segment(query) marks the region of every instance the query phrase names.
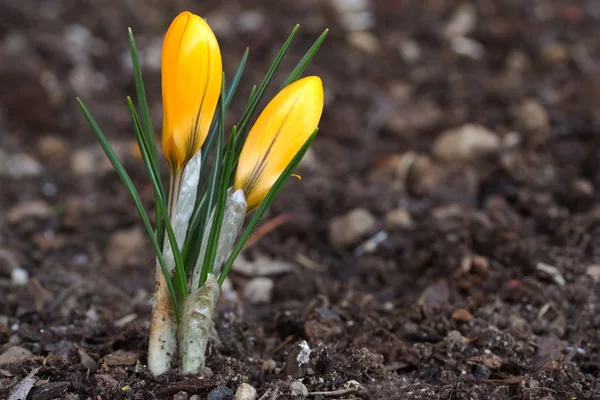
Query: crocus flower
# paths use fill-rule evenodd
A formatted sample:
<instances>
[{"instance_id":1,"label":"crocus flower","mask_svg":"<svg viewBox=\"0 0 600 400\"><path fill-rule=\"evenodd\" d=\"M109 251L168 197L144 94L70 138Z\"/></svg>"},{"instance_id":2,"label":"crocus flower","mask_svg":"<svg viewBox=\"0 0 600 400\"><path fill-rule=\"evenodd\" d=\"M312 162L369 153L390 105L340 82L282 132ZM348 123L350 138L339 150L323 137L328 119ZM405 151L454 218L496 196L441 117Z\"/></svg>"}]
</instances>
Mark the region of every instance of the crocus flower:
<instances>
[{"instance_id":1,"label":"crocus flower","mask_svg":"<svg viewBox=\"0 0 600 400\"><path fill-rule=\"evenodd\" d=\"M309 76L292 83L279 92L268 104L259 116L249 133L240 156L234 184L235 190L242 189L248 205L248 212L256 209L287 166L317 127L323 110L323 88L321 78L314 76Z\"/></svg>"},{"instance_id":2,"label":"crocus flower","mask_svg":"<svg viewBox=\"0 0 600 400\"><path fill-rule=\"evenodd\" d=\"M187 12L182 12L172 22L165 36L162 51L162 70L163 124L162 143L163 151L172 171L180 171L205 142L218 101L222 82L222 59L217 39L207 23L200 16Z\"/></svg>"}]
</instances>

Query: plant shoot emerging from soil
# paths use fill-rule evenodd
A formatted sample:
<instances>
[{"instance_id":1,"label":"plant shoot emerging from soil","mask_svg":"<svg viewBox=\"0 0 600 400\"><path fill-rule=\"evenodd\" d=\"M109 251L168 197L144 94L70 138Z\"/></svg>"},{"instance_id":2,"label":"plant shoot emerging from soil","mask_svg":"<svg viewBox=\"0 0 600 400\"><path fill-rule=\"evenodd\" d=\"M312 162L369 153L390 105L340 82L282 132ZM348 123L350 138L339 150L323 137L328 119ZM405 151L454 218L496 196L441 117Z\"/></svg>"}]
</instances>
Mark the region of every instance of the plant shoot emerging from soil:
<instances>
[{"instance_id":1,"label":"plant shoot emerging from soil","mask_svg":"<svg viewBox=\"0 0 600 400\"><path fill-rule=\"evenodd\" d=\"M158 375L170 370L174 356L179 350L182 373L196 373L204 364L208 335L220 289L234 261L260 219L299 163L316 135L323 108L323 88L321 79L315 76L300 78L326 37L327 30L319 37L283 83L278 94L269 102L252 126L252 120L298 29L297 25L280 50L260 85L253 88L244 113L229 135L225 134L225 116L241 78L248 55L247 48L227 88L217 39L207 23L201 17L185 11L174 19L165 36L162 54L162 90L163 112L162 149L170 168L168 192L162 184L159 160L135 42L130 29L129 38L137 96L138 108L127 98L133 129L154 193L155 221L153 225L128 174L101 130L81 100L79 104L106 154L131 196L149 236L156 255L156 280L149 342L148 367L153 374Z\"/></svg>"}]
</instances>

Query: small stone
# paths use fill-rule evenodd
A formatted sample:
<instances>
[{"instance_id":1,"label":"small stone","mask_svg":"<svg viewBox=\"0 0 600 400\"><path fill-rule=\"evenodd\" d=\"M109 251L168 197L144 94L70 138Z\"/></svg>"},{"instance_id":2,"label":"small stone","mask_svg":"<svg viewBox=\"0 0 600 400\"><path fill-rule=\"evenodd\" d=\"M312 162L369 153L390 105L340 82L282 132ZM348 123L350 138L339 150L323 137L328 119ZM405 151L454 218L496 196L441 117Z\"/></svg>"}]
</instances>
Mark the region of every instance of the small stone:
<instances>
[{"instance_id":1,"label":"small stone","mask_svg":"<svg viewBox=\"0 0 600 400\"><path fill-rule=\"evenodd\" d=\"M411 40L405 40L397 47L403 60L408 64L414 64L420 60L422 53L421 48L417 41Z\"/></svg>"},{"instance_id":2,"label":"small stone","mask_svg":"<svg viewBox=\"0 0 600 400\"><path fill-rule=\"evenodd\" d=\"M445 38L450 39L460 36L465 36L472 32L476 28L477 22L477 15L475 6L470 3L465 2L460 4L455 10L445 28L443 33Z\"/></svg>"},{"instance_id":3,"label":"small stone","mask_svg":"<svg viewBox=\"0 0 600 400\"><path fill-rule=\"evenodd\" d=\"M543 47L542 52L542 58L547 64L552 65L563 63L569 60L569 50L566 44L562 42L553 42Z\"/></svg>"},{"instance_id":4,"label":"small stone","mask_svg":"<svg viewBox=\"0 0 600 400\"><path fill-rule=\"evenodd\" d=\"M43 172L43 167L37 160L30 156L22 153L10 154L0 149L0 176L5 176L14 179L28 178L40 176Z\"/></svg>"},{"instance_id":5,"label":"small stone","mask_svg":"<svg viewBox=\"0 0 600 400\"><path fill-rule=\"evenodd\" d=\"M346 214L333 219L330 223L328 233L330 243L336 247L344 247L356 244L362 239L373 233L376 227L376 220L366 209L358 208L351 211Z\"/></svg>"},{"instance_id":6,"label":"small stone","mask_svg":"<svg viewBox=\"0 0 600 400\"><path fill-rule=\"evenodd\" d=\"M263 277L257 277L248 282L244 288L243 296L252 304L267 304L271 302L272 295L274 284L273 280L269 278Z\"/></svg>"},{"instance_id":7,"label":"small stone","mask_svg":"<svg viewBox=\"0 0 600 400\"><path fill-rule=\"evenodd\" d=\"M572 186L573 192L575 196L580 198L583 197L591 197L594 193L595 190L593 185L590 181L583 178L573 180Z\"/></svg>"},{"instance_id":8,"label":"small stone","mask_svg":"<svg viewBox=\"0 0 600 400\"><path fill-rule=\"evenodd\" d=\"M372 10L372 6L369 0L331 0L332 5L337 14L340 19L340 23L344 27L346 31L352 31L370 29L375 23L375 18Z\"/></svg>"},{"instance_id":9,"label":"small stone","mask_svg":"<svg viewBox=\"0 0 600 400\"><path fill-rule=\"evenodd\" d=\"M31 218L45 218L51 215L52 211L50 205L44 201L40 200L36 200L32 201L19 203L14 206L8 210L7 215L8 222L13 223L18 223L26 219Z\"/></svg>"},{"instance_id":10,"label":"small stone","mask_svg":"<svg viewBox=\"0 0 600 400\"><path fill-rule=\"evenodd\" d=\"M548 113L544 107L536 100L528 99L521 104L517 113L517 129L527 132L535 132L548 129L550 123Z\"/></svg>"},{"instance_id":11,"label":"small stone","mask_svg":"<svg viewBox=\"0 0 600 400\"><path fill-rule=\"evenodd\" d=\"M478 255L474 255L471 260L472 264L473 271L477 274L481 276L487 276L489 269L489 262L485 257Z\"/></svg>"},{"instance_id":12,"label":"small stone","mask_svg":"<svg viewBox=\"0 0 600 400\"><path fill-rule=\"evenodd\" d=\"M262 365L262 369L266 372L271 372L275 370L277 366L276 362L274 360L270 359L271 360L267 360L263 361Z\"/></svg>"},{"instance_id":13,"label":"small stone","mask_svg":"<svg viewBox=\"0 0 600 400\"><path fill-rule=\"evenodd\" d=\"M381 49L381 45L378 39L374 34L369 31L362 30L364 31L353 31L348 34L348 41L352 46L361 51L367 54L371 55L375 55L379 53Z\"/></svg>"},{"instance_id":14,"label":"small stone","mask_svg":"<svg viewBox=\"0 0 600 400\"><path fill-rule=\"evenodd\" d=\"M140 228L133 228L131 229L121 230L112 235L107 246L106 253L107 262L113 266L121 266L128 265L135 263L138 250L144 248L146 243L146 239Z\"/></svg>"},{"instance_id":15,"label":"small stone","mask_svg":"<svg viewBox=\"0 0 600 400\"><path fill-rule=\"evenodd\" d=\"M487 379L491 376L491 370L484 365L482 364L476 364L473 373L473 377L478 380Z\"/></svg>"},{"instance_id":16,"label":"small stone","mask_svg":"<svg viewBox=\"0 0 600 400\"><path fill-rule=\"evenodd\" d=\"M441 282L432 285L426 288L423 292L418 302L418 303L422 305L428 309L436 309L447 303L450 298L450 288L446 282Z\"/></svg>"},{"instance_id":17,"label":"small stone","mask_svg":"<svg viewBox=\"0 0 600 400\"><path fill-rule=\"evenodd\" d=\"M256 389L252 386L246 383L242 383L238 388L235 394L234 400L255 400L257 397L257 393Z\"/></svg>"},{"instance_id":18,"label":"small stone","mask_svg":"<svg viewBox=\"0 0 600 400\"><path fill-rule=\"evenodd\" d=\"M173 400L188 400L189 398L187 393L183 391L180 391L173 396Z\"/></svg>"},{"instance_id":19,"label":"small stone","mask_svg":"<svg viewBox=\"0 0 600 400\"><path fill-rule=\"evenodd\" d=\"M269 276L285 274L293 270L294 266L293 264L284 261L271 259L261 255L251 262L241 255L235 261L232 268L235 272L251 277L262 276Z\"/></svg>"},{"instance_id":20,"label":"small stone","mask_svg":"<svg viewBox=\"0 0 600 400\"><path fill-rule=\"evenodd\" d=\"M455 321L466 322L470 322L473 318L471 314L467 309L461 308L462 309L458 309L453 312L452 317Z\"/></svg>"},{"instance_id":21,"label":"small stone","mask_svg":"<svg viewBox=\"0 0 600 400\"><path fill-rule=\"evenodd\" d=\"M592 278L595 282L600 282L600 265L595 264L587 266L586 274Z\"/></svg>"},{"instance_id":22,"label":"small stone","mask_svg":"<svg viewBox=\"0 0 600 400\"><path fill-rule=\"evenodd\" d=\"M90 175L95 173L97 164L95 158L89 151L84 149L80 149L72 153L71 158L71 168L76 174L81 175Z\"/></svg>"},{"instance_id":23,"label":"small stone","mask_svg":"<svg viewBox=\"0 0 600 400\"><path fill-rule=\"evenodd\" d=\"M54 162L64 157L67 151L67 145L66 141L62 138L54 135L47 135L40 138L37 147L39 153L43 161L50 162Z\"/></svg>"},{"instance_id":24,"label":"small stone","mask_svg":"<svg viewBox=\"0 0 600 400\"><path fill-rule=\"evenodd\" d=\"M475 40L467 37L459 36L451 39L450 46L453 52L459 55L471 58L471 59L478 60L482 58L485 52L485 49L483 45Z\"/></svg>"},{"instance_id":25,"label":"small stone","mask_svg":"<svg viewBox=\"0 0 600 400\"><path fill-rule=\"evenodd\" d=\"M405 229L411 228L413 225L413 221L411 216L409 212L401 208L391 210L386 214L385 219L385 224L386 228L392 229L396 228Z\"/></svg>"},{"instance_id":26,"label":"small stone","mask_svg":"<svg viewBox=\"0 0 600 400\"><path fill-rule=\"evenodd\" d=\"M198 395L194 395L188 400L202 400L202 398Z\"/></svg>"},{"instance_id":27,"label":"small stone","mask_svg":"<svg viewBox=\"0 0 600 400\"><path fill-rule=\"evenodd\" d=\"M298 381L295 381L291 383L289 387L291 396L296 399L303 399L307 397L308 395L308 390L305 385Z\"/></svg>"},{"instance_id":28,"label":"small stone","mask_svg":"<svg viewBox=\"0 0 600 400\"><path fill-rule=\"evenodd\" d=\"M106 88L108 81L107 77L102 73L96 70L87 62L83 62L75 65L69 74L68 80L75 93L87 95L91 95Z\"/></svg>"},{"instance_id":29,"label":"small stone","mask_svg":"<svg viewBox=\"0 0 600 400\"><path fill-rule=\"evenodd\" d=\"M566 282L560 271L555 266L543 263L544 262L538 262L536 265L536 269L541 272L549 276L553 281L561 286L565 286Z\"/></svg>"},{"instance_id":30,"label":"small stone","mask_svg":"<svg viewBox=\"0 0 600 400\"><path fill-rule=\"evenodd\" d=\"M209 392L208 397L207 395L207 400L233 400L233 394L232 390L225 386L218 386Z\"/></svg>"},{"instance_id":31,"label":"small stone","mask_svg":"<svg viewBox=\"0 0 600 400\"><path fill-rule=\"evenodd\" d=\"M13 346L8 348L4 353L0 354L0 366L2 366L14 363L21 362L25 361L34 357L32 353L28 350L19 346Z\"/></svg>"},{"instance_id":32,"label":"small stone","mask_svg":"<svg viewBox=\"0 0 600 400\"><path fill-rule=\"evenodd\" d=\"M467 124L460 127L447 130L441 133L436 139L433 145L433 154L439 159L446 162L465 162L472 161L478 154L496 152L500 146L500 139L496 133L480 125L474 124Z\"/></svg>"},{"instance_id":33,"label":"small stone","mask_svg":"<svg viewBox=\"0 0 600 400\"><path fill-rule=\"evenodd\" d=\"M436 103L427 100L418 102L414 104L408 104L404 107L391 115L389 119L385 122L385 127L398 136L405 137L413 135L421 131L427 130L434 127L443 120L443 111Z\"/></svg>"},{"instance_id":34,"label":"small stone","mask_svg":"<svg viewBox=\"0 0 600 400\"><path fill-rule=\"evenodd\" d=\"M80 348L79 347L78 352L78 353L80 357L80 363L85 367L88 369L92 369L90 370L96 369L97 365L96 361L84 350Z\"/></svg>"},{"instance_id":35,"label":"small stone","mask_svg":"<svg viewBox=\"0 0 600 400\"><path fill-rule=\"evenodd\" d=\"M255 31L265 25L266 19L265 15L259 11L245 11L239 15L237 23L238 30L243 33Z\"/></svg>"},{"instance_id":36,"label":"small stone","mask_svg":"<svg viewBox=\"0 0 600 400\"><path fill-rule=\"evenodd\" d=\"M139 354L134 352L119 350L115 352L107 355L100 360L101 363L107 366L129 366L134 365L138 362L139 358Z\"/></svg>"},{"instance_id":37,"label":"small stone","mask_svg":"<svg viewBox=\"0 0 600 400\"><path fill-rule=\"evenodd\" d=\"M15 285L19 286L23 286L27 284L29 281L29 276L28 272L24 269L20 267L18 267L11 270L11 282Z\"/></svg>"}]
</instances>

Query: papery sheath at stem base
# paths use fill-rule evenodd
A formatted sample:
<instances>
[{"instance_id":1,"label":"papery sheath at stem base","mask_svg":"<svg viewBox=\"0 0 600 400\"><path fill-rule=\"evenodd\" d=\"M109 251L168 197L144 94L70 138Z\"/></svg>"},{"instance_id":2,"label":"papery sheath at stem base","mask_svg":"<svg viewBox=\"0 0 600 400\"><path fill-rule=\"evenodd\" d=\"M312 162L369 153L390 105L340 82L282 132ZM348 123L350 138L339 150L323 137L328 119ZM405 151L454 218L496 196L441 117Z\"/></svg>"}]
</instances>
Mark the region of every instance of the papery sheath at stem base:
<instances>
[{"instance_id":1,"label":"papery sheath at stem base","mask_svg":"<svg viewBox=\"0 0 600 400\"><path fill-rule=\"evenodd\" d=\"M220 294L220 287L214 274L209 274L206 283L198 290L194 292L187 297L183 307L180 334L181 358L181 373L186 374L191 373L195 373L205 365L206 353L206 349L209 337L209 332L211 325L215 308Z\"/></svg>"}]
</instances>

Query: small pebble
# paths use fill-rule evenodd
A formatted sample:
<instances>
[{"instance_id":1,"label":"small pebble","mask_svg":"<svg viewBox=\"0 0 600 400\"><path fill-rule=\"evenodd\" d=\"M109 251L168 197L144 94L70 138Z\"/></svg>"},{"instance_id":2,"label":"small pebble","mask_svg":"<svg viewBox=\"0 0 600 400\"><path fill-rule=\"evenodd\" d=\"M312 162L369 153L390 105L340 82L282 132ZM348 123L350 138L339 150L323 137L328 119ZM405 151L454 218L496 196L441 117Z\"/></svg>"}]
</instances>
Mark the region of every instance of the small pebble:
<instances>
[{"instance_id":1,"label":"small pebble","mask_svg":"<svg viewBox=\"0 0 600 400\"><path fill-rule=\"evenodd\" d=\"M586 274L589 276L596 282L600 282L600 265L590 265L587 267Z\"/></svg>"},{"instance_id":2,"label":"small pebble","mask_svg":"<svg viewBox=\"0 0 600 400\"><path fill-rule=\"evenodd\" d=\"M482 364L476 364L473 373L474 378L480 380L489 378L491 374L491 370L484 365Z\"/></svg>"},{"instance_id":3,"label":"small pebble","mask_svg":"<svg viewBox=\"0 0 600 400\"><path fill-rule=\"evenodd\" d=\"M404 229L412 227L413 221L409 212L402 208L398 208L389 211L385 217L385 226L392 229L396 228Z\"/></svg>"},{"instance_id":4,"label":"small pebble","mask_svg":"<svg viewBox=\"0 0 600 400\"><path fill-rule=\"evenodd\" d=\"M210 391L207 397L207 400L233 400L233 394L232 390L225 386L219 386L214 389Z\"/></svg>"},{"instance_id":5,"label":"small pebble","mask_svg":"<svg viewBox=\"0 0 600 400\"><path fill-rule=\"evenodd\" d=\"M464 2L456 8L444 30L444 35L448 40L460 36L465 36L472 32L476 28L477 22L477 13L474 5L469 2Z\"/></svg>"},{"instance_id":6,"label":"small pebble","mask_svg":"<svg viewBox=\"0 0 600 400\"><path fill-rule=\"evenodd\" d=\"M255 400L257 397L257 393L256 389L252 386L246 383L242 383L238 388L235 394L234 400Z\"/></svg>"},{"instance_id":7,"label":"small pebble","mask_svg":"<svg viewBox=\"0 0 600 400\"><path fill-rule=\"evenodd\" d=\"M375 55L379 53L381 49L381 45L378 38L372 33L368 31L353 31L348 34L348 41L352 46L361 51L367 54L371 55Z\"/></svg>"},{"instance_id":8,"label":"small pebble","mask_svg":"<svg viewBox=\"0 0 600 400\"><path fill-rule=\"evenodd\" d=\"M275 370L277 366L275 361L273 360L264 360L262 364L262 369L267 372L270 372Z\"/></svg>"},{"instance_id":9,"label":"small pebble","mask_svg":"<svg viewBox=\"0 0 600 400\"><path fill-rule=\"evenodd\" d=\"M482 153L488 153L497 151L500 146L500 138L496 133L483 126L475 124L466 124L460 127L447 130L441 133L436 139L433 145L433 153L439 159L446 162L458 162L471 161L478 155Z\"/></svg>"},{"instance_id":10,"label":"small pebble","mask_svg":"<svg viewBox=\"0 0 600 400\"><path fill-rule=\"evenodd\" d=\"M470 322L473 318L471 314L467 309L462 308L454 311L452 317L455 321L466 322Z\"/></svg>"},{"instance_id":11,"label":"small pebble","mask_svg":"<svg viewBox=\"0 0 600 400\"><path fill-rule=\"evenodd\" d=\"M177 393L173 396L173 400L188 400L188 394L185 392L182 391Z\"/></svg>"},{"instance_id":12,"label":"small pebble","mask_svg":"<svg viewBox=\"0 0 600 400\"><path fill-rule=\"evenodd\" d=\"M272 295L274 284L272 279L264 277L257 277L248 282L244 288L244 297L252 304L266 304L271 302Z\"/></svg>"},{"instance_id":13,"label":"small pebble","mask_svg":"<svg viewBox=\"0 0 600 400\"><path fill-rule=\"evenodd\" d=\"M295 381L290 384L290 394L295 398L299 399L303 399L307 397L308 395L308 390L305 385L298 381Z\"/></svg>"},{"instance_id":14,"label":"small pebble","mask_svg":"<svg viewBox=\"0 0 600 400\"><path fill-rule=\"evenodd\" d=\"M374 217L365 209L361 208L357 208L344 215L337 217L330 222L328 234L329 234L329 240L334 247L344 247L356 244L363 238L373 233L376 227L376 222Z\"/></svg>"},{"instance_id":15,"label":"small pebble","mask_svg":"<svg viewBox=\"0 0 600 400\"><path fill-rule=\"evenodd\" d=\"M46 135L40 139L37 146L39 154L44 161L50 162L54 162L62 158L66 153L67 149L67 145L66 141L62 138L55 135Z\"/></svg>"},{"instance_id":16,"label":"small pebble","mask_svg":"<svg viewBox=\"0 0 600 400\"><path fill-rule=\"evenodd\" d=\"M25 269L18 267L11 270L11 279L12 283L18 286L23 286L27 284L29 279L29 277L28 273Z\"/></svg>"}]
</instances>

